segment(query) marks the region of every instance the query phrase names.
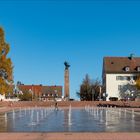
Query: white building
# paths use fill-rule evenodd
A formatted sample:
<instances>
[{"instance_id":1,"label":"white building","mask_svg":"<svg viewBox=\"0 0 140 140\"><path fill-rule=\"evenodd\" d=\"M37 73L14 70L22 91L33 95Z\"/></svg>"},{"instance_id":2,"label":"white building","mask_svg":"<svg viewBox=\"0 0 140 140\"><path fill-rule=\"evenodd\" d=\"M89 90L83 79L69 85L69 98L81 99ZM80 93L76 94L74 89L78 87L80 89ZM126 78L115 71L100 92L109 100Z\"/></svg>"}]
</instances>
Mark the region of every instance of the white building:
<instances>
[{"instance_id":1,"label":"white building","mask_svg":"<svg viewBox=\"0 0 140 140\"><path fill-rule=\"evenodd\" d=\"M116 98L121 99L120 92L123 86L129 84L134 85L138 75L140 75L140 57L133 57L133 55L130 55L130 57L104 57L103 64L103 71L102 75L103 81L103 87L105 88L105 92L107 96L106 100L109 100L110 97L118 97Z\"/></svg>"}]
</instances>

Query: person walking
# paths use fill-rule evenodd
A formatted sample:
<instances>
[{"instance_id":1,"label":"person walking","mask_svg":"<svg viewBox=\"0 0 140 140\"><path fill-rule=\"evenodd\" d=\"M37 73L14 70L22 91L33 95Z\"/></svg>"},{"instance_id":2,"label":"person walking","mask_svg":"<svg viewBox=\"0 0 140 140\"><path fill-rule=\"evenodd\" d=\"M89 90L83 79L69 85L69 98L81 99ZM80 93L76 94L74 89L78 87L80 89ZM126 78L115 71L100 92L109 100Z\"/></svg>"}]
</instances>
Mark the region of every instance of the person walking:
<instances>
[{"instance_id":1,"label":"person walking","mask_svg":"<svg viewBox=\"0 0 140 140\"><path fill-rule=\"evenodd\" d=\"M55 110L58 110L58 104L56 100L55 105Z\"/></svg>"}]
</instances>

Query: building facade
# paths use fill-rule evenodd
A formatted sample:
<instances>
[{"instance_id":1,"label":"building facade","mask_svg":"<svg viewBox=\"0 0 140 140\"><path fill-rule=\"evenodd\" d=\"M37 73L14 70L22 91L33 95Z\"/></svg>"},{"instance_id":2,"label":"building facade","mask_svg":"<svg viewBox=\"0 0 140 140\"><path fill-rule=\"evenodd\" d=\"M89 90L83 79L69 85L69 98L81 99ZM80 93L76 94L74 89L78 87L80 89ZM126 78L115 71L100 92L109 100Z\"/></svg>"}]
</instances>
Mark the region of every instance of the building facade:
<instances>
[{"instance_id":1,"label":"building facade","mask_svg":"<svg viewBox=\"0 0 140 140\"><path fill-rule=\"evenodd\" d=\"M42 100L52 100L56 99L57 100L62 99L62 86L58 86L54 85L55 86L42 86L41 95Z\"/></svg>"},{"instance_id":2,"label":"building facade","mask_svg":"<svg viewBox=\"0 0 140 140\"><path fill-rule=\"evenodd\" d=\"M35 100L42 100L44 101L53 100L57 98L62 98L62 86L56 86L58 85L51 86L35 85L28 85L20 84L22 85L18 85L18 87L17 87L20 93L22 93L27 92L32 94L32 99Z\"/></svg>"},{"instance_id":3,"label":"building facade","mask_svg":"<svg viewBox=\"0 0 140 140\"><path fill-rule=\"evenodd\" d=\"M102 76L103 86L105 89L105 93L102 95L106 97L106 100L109 100L110 98L114 98L114 97L118 99L122 99L122 97L121 92L126 85L135 85L136 82L135 82L137 78L140 74L140 57L133 57L133 55L130 55L130 57L104 57L103 62L103 71ZM128 91L126 88L126 91L130 93L134 91Z\"/></svg>"}]
</instances>

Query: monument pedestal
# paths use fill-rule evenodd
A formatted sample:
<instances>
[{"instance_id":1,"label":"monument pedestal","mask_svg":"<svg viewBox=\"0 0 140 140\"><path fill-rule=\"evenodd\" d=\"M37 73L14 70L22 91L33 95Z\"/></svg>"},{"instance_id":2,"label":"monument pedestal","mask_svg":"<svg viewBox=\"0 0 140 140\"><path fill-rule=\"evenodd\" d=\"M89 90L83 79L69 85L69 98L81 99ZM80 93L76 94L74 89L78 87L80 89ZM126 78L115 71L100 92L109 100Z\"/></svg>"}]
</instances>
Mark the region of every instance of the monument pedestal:
<instances>
[{"instance_id":1,"label":"monument pedestal","mask_svg":"<svg viewBox=\"0 0 140 140\"><path fill-rule=\"evenodd\" d=\"M65 80L64 85L64 91L65 95L64 96L66 100L69 100L69 70L67 69L65 69L64 82Z\"/></svg>"},{"instance_id":2,"label":"monument pedestal","mask_svg":"<svg viewBox=\"0 0 140 140\"><path fill-rule=\"evenodd\" d=\"M64 96L65 100L69 100L69 69L70 65L66 62L63 64L65 65L64 78Z\"/></svg>"}]
</instances>

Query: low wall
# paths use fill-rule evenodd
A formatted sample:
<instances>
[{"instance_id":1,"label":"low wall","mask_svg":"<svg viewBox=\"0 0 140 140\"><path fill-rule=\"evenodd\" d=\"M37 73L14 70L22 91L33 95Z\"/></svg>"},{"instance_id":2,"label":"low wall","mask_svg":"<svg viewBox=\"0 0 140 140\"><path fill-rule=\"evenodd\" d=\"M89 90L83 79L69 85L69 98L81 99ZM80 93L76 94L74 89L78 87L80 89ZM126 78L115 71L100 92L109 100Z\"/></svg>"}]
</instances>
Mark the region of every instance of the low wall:
<instances>
[{"instance_id":1,"label":"low wall","mask_svg":"<svg viewBox=\"0 0 140 140\"><path fill-rule=\"evenodd\" d=\"M139 101L135 102L137 101L126 101L128 102L120 101L60 101L62 102L58 102L58 106L61 107L67 107L71 105L73 107L83 107L88 105L91 106L106 105L110 105L123 106L138 107L140 108L140 103ZM39 101L26 101L10 102L11 101L7 102L1 101L0 103L0 107L7 107L11 106L16 107L29 107L42 106L47 107L54 106L55 104L55 102L51 101L45 101L47 102Z\"/></svg>"}]
</instances>

